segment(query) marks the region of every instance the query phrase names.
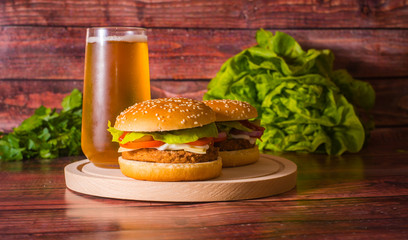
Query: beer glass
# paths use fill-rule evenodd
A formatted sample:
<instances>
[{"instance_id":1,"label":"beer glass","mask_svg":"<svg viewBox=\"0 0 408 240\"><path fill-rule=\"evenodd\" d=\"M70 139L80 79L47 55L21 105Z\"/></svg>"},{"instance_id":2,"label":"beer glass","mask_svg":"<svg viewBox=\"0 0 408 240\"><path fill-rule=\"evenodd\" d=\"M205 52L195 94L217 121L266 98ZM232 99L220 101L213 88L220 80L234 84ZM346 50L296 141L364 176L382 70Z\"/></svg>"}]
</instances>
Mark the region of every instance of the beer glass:
<instances>
[{"instance_id":1,"label":"beer glass","mask_svg":"<svg viewBox=\"0 0 408 240\"><path fill-rule=\"evenodd\" d=\"M149 71L148 48L146 30L142 28L118 27L108 27L104 28L91 28L87 29L85 60L85 71L84 80L81 146L84 153L89 160L97 167L110 168L114 168L118 167L119 147L118 143L113 143L111 134L107 130L109 121L114 124L117 115L126 108L137 102L150 99L150 80Z\"/></svg>"}]
</instances>

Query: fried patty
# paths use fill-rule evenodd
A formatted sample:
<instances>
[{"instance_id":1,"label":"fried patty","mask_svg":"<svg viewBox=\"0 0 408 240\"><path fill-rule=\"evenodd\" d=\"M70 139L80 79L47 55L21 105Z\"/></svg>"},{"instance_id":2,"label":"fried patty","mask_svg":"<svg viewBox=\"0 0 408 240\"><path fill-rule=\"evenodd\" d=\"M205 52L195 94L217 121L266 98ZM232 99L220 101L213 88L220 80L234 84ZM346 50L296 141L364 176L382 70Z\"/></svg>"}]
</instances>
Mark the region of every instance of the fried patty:
<instances>
[{"instance_id":1,"label":"fried patty","mask_svg":"<svg viewBox=\"0 0 408 240\"><path fill-rule=\"evenodd\" d=\"M209 149L207 149L206 154L200 154L189 152L182 150L166 150L162 151L154 148L146 148L133 151L122 152L122 158L132 160L133 160L162 163L190 163L207 162L215 160L218 158L218 148L210 145Z\"/></svg>"},{"instance_id":2,"label":"fried patty","mask_svg":"<svg viewBox=\"0 0 408 240\"><path fill-rule=\"evenodd\" d=\"M256 145L255 144L251 144L248 140L244 139L226 139L226 140L219 142L214 143L214 146L219 148L219 151L232 151L246 149L252 148Z\"/></svg>"}]
</instances>

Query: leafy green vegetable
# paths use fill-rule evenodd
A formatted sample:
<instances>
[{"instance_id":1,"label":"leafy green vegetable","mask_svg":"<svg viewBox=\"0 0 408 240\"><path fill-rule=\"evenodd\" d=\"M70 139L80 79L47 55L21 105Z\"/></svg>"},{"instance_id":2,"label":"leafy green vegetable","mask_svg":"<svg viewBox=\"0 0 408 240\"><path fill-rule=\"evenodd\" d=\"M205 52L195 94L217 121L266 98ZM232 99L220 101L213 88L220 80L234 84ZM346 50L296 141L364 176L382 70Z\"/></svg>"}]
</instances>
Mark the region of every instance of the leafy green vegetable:
<instances>
[{"instance_id":1,"label":"leafy green vegetable","mask_svg":"<svg viewBox=\"0 0 408 240\"><path fill-rule=\"evenodd\" d=\"M241 124L239 121L224 121L222 122L216 122L216 125L220 131L224 132L229 133L232 128L233 128L244 131L249 132L250 132L254 131L250 129Z\"/></svg>"},{"instance_id":2,"label":"leafy green vegetable","mask_svg":"<svg viewBox=\"0 0 408 240\"><path fill-rule=\"evenodd\" d=\"M39 107L32 116L22 122L21 125L13 129L14 131L8 134L0 133L0 161L13 161L34 158L48 159L63 156L81 155L81 130L82 108L82 95L79 90L75 89L70 94L62 100L62 109L59 113L54 109L47 108L43 106Z\"/></svg>"},{"instance_id":3,"label":"leafy green vegetable","mask_svg":"<svg viewBox=\"0 0 408 240\"><path fill-rule=\"evenodd\" d=\"M248 102L257 108L262 124L266 129L261 142L258 142L260 149L278 151L298 151L321 152L334 155L341 155L344 151L357 152L362 148L365 138L365 132L361 122L355 111L355 107L369 109L373 107L375 99L375 93L370 84L354 79L344 70L333 70L334 54L329 50L322 50L310 49L305 52L293 37L281 32L276 32L274 36L271 32L260 29L256 35L257 45L243 51L225 62L216 76L208 85L208 92L204 95L204 99L234 99Z\"/></svg>"},{"instance_id":4,"label":"leafy green vegetable","mask_svg":"<svg viewBox=\"0 0 408 240\"><path fill-rule=\"evenodd\" d=\"M192 142L204 137L218 137L218 132L215 123L212 123L199 127L177 130L161 132L132 132L128 133L120 143L123 144L140 138L146 135L150 135L156 140L162 141L166 143L172 144L176 144ZM119 142L119 138L124 132L116 129L112 127L110 121L108 124L108 130L112 135L112 142Z\"/></svg>"}]
</instances>

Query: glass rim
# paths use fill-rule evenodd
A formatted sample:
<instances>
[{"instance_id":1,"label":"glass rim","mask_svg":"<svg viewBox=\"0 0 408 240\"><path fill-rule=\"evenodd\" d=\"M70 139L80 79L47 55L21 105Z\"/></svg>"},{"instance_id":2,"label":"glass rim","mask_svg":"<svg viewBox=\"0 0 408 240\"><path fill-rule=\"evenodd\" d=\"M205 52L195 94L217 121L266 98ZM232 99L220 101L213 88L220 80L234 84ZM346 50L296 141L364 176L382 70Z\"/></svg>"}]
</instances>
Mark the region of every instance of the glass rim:
<instances>
[{"instance_id":1,"label":"glass rim","mask_svg":"<svg viewBox=\"0 0 408 240\"><path fill-rule=\"evenodd\" d=\"M94 27L86 29L86 36L87 42L97 42L114 41L137 42L147 42L147 32L145 28L135 27Z\"/></svg>"}]
</instances>

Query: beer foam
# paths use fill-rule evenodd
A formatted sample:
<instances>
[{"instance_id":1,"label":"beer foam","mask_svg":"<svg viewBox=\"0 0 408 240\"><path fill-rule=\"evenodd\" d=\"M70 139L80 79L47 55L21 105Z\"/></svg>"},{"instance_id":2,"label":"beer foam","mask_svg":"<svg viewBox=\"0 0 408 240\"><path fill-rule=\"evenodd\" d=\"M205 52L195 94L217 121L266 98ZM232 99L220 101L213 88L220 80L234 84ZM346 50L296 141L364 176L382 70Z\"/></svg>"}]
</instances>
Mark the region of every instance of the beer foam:
<instances>
[{"instance_id":1,"label":"beer foam","mask_svg":"<svg viewBox=\"0 0 408 240\"><path fill-rule=\"evenodd\" d=\"M145 35L127 35L125 36L107 36L93 37L89 37L88 40L89 43L93 43L105 41L113 41L132 42L147 42L147 36Z\"/></svg>"}]
</instances>

